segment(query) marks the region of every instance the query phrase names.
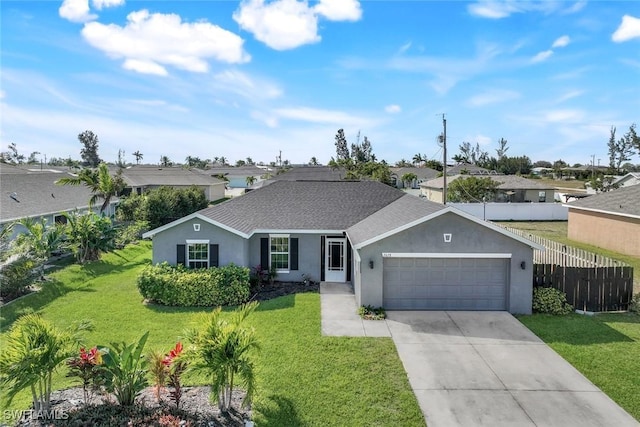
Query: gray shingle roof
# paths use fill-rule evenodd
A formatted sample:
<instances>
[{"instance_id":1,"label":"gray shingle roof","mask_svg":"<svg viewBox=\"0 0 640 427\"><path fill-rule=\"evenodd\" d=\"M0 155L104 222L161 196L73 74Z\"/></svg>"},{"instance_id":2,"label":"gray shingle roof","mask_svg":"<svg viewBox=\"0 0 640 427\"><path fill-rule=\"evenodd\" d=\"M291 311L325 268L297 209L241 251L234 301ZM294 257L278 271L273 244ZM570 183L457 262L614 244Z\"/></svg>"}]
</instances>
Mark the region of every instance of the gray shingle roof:
<instances>
[{"instance_id":1,"label":"gray shingle roof","mask_svg":"<svg viewBox=\"0 0 640 427\"><path fill-rule=\"evenodd\" d=\"M128 186L134 187L157 186L187 186L191 185L206 186L222 182L221 180L195 171L179 167L163 167L157 166L153 167L143 166L132 166L122 170L122 176Z\"/></svg>"},{"instance_id":2,"label":"gray shingle roof","mask_svg":"<svg viewBox=\"0 0 640 427\"><path fill-rule=\"evenodd\" d=\"M482 176L472 175L454 175L452 176L447 176L448 183L460 178L464 178L473 176L477 178L484 178L488 177L494 181L499 183L498 189L505 190L524 190L528 189L539 190L550 190L555 189L551 186L542 184L536 181L515 175L486 175ZM421 187L434 188L443 188L444 184L444 177L439 177L425 182L421 184Z\"/></svg>"},{"instance_id":3,"label":"gray shingle roof","mask_svg":"<svg viewBox=\"0 0 640 427\"><path fill-rule=\"evenodd\" d=\"M621 214L640 218L640 185L624 187L615 190L590 196L590 197L572 202L566 205L571 208L603 211L613 214Z\"/></svg>"},{"instance_id":4,"label":"gray shingle roof","mask_svg":"<svg viewBox=\"0 0 640 427\"><path fill-rule=\"evenodd\" d=\"M327 166L305 166L303 167L296 167L289 169L285 172L273 176L270 180L279 181L342 181L347 172L343 169L333 169Z\"/></svg>"},{"instance_id":5,"label":"gray shingle roof","mask_svg":"<svg viewBox=\"0 0 640 427\"><path fill-rule=\"evenodd\" d=\"M414 173L419 180L427 180L432 179L437 177L440 172L436 170L426 167L422 168L416 167L404 167L400 168L390 168L391 172L401 179L404 174L409 173Z\"/></svg>"},{"instance_id":6,"label":"gray shingle roof","mask_svg":"<svg viewBox=\"0 0 640 427\"><path fill-rule=\"evenodd\" d=\"M256 230L344 230L403 196L403 192L381 183L370 181L357 182L345 181L276 181L269 185L218 205L197 212L203 216L246 234L250 234Z\"/></svg>"},{"instance_id":7,"label":"gray shingle roof","mask_svg":"<svg viewBox=\"0 0 640 427\"><path fill-rule=\"evenodd\" d=\"M431 214L446 208L444 205L406 194L404 196L389 204L346 230L351 241L354 246L369 240L380 235L396 229Z\"/></svg>"},{"instance_id":8,"label":"gray shingle roof","mask_svg":"<svg viewBox=\"0 0 640 427\"><path fill-rule=\"evenodd\" d=\"M5 173L4 167L0 174L0 222L6 222L26 217L33 217L72 210L76 208L86 208L92 192L85 186L64 186L56 185L55 182L61 178L68 175L63 173L41 172L30 172L26 171L18 173L14 170ZM15 192L15 200L10 197Z\"/></svg>"}]
</instances>

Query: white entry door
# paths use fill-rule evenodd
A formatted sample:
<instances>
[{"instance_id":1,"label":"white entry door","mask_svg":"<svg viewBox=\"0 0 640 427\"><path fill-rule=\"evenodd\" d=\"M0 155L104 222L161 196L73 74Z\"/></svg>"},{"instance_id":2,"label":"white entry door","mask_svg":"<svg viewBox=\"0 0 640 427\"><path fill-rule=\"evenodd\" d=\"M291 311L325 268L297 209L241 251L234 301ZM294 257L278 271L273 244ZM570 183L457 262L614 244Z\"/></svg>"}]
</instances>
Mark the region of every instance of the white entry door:
<instances>
[{"instance_id":1,"label":"white entry door","mask_svg":"<svg viewBox=\"0 0 640 427\"><path fill-rule=\"evenodd\" d=\"M346 238L326 238L325 247L325 281L330 282L346 282Z\"/></svg>"}]
</instances>

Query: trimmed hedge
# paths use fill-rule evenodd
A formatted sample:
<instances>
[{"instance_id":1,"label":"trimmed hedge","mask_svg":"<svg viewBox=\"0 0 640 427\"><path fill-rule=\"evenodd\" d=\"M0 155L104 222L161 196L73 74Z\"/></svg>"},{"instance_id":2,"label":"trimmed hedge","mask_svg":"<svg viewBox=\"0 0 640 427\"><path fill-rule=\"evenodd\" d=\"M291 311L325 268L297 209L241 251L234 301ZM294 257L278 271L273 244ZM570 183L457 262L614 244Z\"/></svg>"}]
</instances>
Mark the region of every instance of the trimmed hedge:
<instances>
[{"instance_id":1,"label":"trimmed hedge","mask_svg":"<svg viewBox=\"0 0 640 427\"><path fill-rule=\"evenodd\" d=\"M160 264L145 267L137 278L137 287L144 298L151 302L171 306L215 306L238 305L244 302L249 298L250 292L249 268L232 265L217 268L201 269L188 269L181 265L176 267L165 262Z\"/></svg>"}]
</instances>

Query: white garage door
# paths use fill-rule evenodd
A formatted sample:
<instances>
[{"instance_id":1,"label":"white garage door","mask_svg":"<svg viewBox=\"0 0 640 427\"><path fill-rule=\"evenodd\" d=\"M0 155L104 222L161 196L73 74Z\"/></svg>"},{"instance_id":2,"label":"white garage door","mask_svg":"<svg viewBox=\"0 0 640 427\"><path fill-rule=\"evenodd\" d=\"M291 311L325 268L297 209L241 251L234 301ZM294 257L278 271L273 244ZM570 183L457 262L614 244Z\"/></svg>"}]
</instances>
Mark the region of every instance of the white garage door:
<instances>
[{"instance_id":1,"label":"white garage door","mask_svg":"<svg viewBox=\"0 0 640 427\"><path fill-rule=\"evenodd\" d=\"M502 258L384 258L383 269L383 304L386 309L405 310L507 310L508 259Z\"/></svg>"}]
</instances>

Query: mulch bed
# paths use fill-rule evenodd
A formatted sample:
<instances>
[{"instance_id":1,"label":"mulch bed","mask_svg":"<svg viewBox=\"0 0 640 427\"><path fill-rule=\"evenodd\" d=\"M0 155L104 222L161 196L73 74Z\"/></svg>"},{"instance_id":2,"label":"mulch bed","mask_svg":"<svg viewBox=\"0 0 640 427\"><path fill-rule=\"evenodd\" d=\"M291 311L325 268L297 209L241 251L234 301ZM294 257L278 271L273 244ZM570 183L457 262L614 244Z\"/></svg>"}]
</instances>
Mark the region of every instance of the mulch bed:
<instances>
[{"instance_id":1,"label":"mulch bed","mask_svg":"<svg viewBox=\"0 0 640 427\"><path fill-rule=\"evenodd\" d=\"M157 401L154 388L148 387L140 394L133 408L124 408L118 405L113 397L108 395L93 395L86 405L83 401L83 390L79 387L55 391L51 395L51 411L48 415L57 419L38 419L37 414L26 411L24 417L17 422L16 426L23 427L50 426L127 426L208 427L239 427L245 425L245 420L250 420L252 415L251 408L242 408L242 401L245 395L244 391L234 390L232 397L232 410L227 414L221 413L216 405L210 401L210 387L184 387L184 392L179 409L171 402L166 388L161 394L161 404ZM319 283L275 282L255 290L251 300L263 301L296 293L319 292Z\"/></svg>"}]
</instances>

